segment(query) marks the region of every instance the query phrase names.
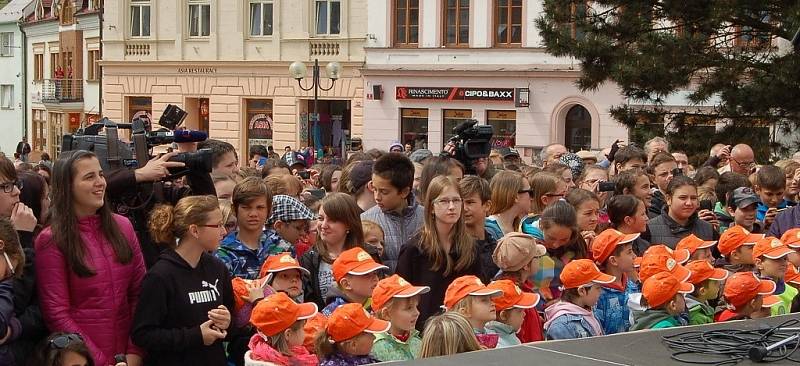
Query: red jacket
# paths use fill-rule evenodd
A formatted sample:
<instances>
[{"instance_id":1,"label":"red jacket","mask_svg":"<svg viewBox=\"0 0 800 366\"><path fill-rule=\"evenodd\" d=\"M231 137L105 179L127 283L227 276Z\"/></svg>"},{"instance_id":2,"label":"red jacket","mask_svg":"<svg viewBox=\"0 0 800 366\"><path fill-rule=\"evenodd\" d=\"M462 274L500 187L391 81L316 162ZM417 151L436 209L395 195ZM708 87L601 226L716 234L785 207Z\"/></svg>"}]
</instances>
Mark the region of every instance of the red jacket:
<instances>
[{"instance_id":1,"label":"red jacket","mask_svg":"<svg viewBox=\"0 0 800 366\"><path fill-rule=\"evenodd\" d=\"M112 365L116 354L132 353L142 355L142 351L131 342L129 335L136 305L139 299L140 285L145 273L145 266L140 247L132 226L128 219L119 215L114 215L115 222L133 250L133 258L129 264L121 264L116 261L113 249L102 233L99 216L92 216L79 220L80 235L85 245L85 263L97 274L83 279L70 271L65 257L52 240L51 227L46 227L35 240L36 259L35 264L36 278L42 315L49 329L54 332L73 332L81 334L90 350L97 365Z\"/></svg>"},{"instance_id":2,"label":"red jacket","mask_svg":"<svg viewBox=\"0 0 800 366\"><path fill-rule=\"evenodd\" d=\"M543 323L542 319L536 307L524 310L525 315L522 326L517 334L517 336L522 343L526 343L544 340ZM523 292L533 293L534 291L530 281L526 281L521 284L517 284ZM516 282L514 278L509 277L507 278L497 278L500 279L508 279Z\"/></svg>"}]
</instances>

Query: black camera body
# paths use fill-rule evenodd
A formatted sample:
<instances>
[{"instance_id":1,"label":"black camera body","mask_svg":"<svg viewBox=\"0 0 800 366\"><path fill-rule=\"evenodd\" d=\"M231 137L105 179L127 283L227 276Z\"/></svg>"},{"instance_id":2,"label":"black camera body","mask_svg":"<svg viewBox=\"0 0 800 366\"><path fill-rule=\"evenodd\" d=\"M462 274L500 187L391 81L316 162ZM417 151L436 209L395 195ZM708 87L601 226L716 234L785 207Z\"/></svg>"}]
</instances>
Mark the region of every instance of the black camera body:
<instances>
[{"instance_id":1,"label":"black camera body","mask_svg":"<svg viewBox=\"0 0 800 366\"><path fill-rule=\"evenodd\" d=\"M480 158L487 158L491 152L491 140L493 136L493 127L489 125L477 125L477 120L472 119L463 122L453 128L454 135L449 141L455 145L454 158L461 162L465 167L465 174L475 175L474 161Z\"/></svg>"},{"instance_id":2,"label":"black camera body","mask_svg":"<svg viewBox=\"0 0 800 366\"><path fill-rule=\"evenodd\" d=\"M599 182L598 188L598 192L611 192L615 191L617 185L613 182L609 182L605 181L603 182Z\"/></svg>"}]
</instances>

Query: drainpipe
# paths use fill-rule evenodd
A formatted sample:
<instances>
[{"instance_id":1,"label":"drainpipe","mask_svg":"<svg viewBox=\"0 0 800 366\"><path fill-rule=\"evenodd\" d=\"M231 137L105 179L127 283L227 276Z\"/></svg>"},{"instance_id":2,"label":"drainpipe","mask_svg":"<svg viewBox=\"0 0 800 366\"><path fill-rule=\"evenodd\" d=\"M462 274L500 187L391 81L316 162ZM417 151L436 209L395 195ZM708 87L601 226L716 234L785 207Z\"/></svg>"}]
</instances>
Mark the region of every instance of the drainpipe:
<instances>
[{"instance_id":1,"label":"drainpipe","mask_svg":"<svg viewBox=\"0 0 800 366\"><path fill-rule=\"evenodd\" d=\"M28 95L27 64L27 38L21 21L18 21L17 26L19 27L21 36L21 44L22 64L20 76L22 87L22 112L23 136L27 137L28 133L28 110L29 106L27 102Z\"/></svg>"},{"instance_id":2,"label":"drainpipe","mask_svg":"<svg viewBox=\"0 0 800 366\"><path fill-rule=\"evenodd\" d=\"M98 71L100 72L98 83L99 100L98 101L98 116L101 117L103 116L103 83L103 67L101 62L101 64ZM100 41L100 49L101 61L103 57L103 36L104 12L102 8L99 11L99 15Z\"/></svg>"}]
</instances>

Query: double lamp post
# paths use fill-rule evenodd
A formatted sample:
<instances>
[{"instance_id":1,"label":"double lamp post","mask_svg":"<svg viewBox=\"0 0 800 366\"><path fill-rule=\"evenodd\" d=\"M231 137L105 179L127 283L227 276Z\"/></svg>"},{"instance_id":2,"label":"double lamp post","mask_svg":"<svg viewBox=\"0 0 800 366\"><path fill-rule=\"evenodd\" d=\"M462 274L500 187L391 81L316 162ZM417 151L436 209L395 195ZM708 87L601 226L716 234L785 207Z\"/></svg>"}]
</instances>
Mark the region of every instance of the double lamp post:
<instances>
[{"instance_id":1,"label":"double lamp post","mask_svg":"<svg viewBox=\"0 0 800 366\"><path fill-rule=\"evenodd\" d=\"M307 76L307 67L302 61L294 61L289 67L290 76L296 80L300 88L305 91L309 91L313 89L314 92L313 97L314 98L313 113L310 117L310 120L313 121L312 133L315 152L319 155L322 148L319 123L318 96L320 90L325 91L331 90L334 86L336 80L340 78L341 66L338 62L330 62L325 66L327 77L331 80L330 86L326 88L321 85L320 67L319 62L316 58L313 65L311 86L304 87L302 81ZM344 158L345 152L343 147L342 155ZM344 147L344 139L341 146Z\"/></svg>"}]
</instances>

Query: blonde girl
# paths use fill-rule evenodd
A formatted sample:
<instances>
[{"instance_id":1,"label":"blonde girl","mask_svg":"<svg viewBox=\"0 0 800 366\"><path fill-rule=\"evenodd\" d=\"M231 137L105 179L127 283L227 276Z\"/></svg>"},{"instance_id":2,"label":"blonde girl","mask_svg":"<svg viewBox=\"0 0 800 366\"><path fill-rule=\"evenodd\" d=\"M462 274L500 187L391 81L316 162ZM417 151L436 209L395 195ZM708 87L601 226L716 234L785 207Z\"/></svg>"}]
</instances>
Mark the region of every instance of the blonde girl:
<instances>
[{"instance_id":1,"label":"blonde girl","mask_svg":"<svg viewBox=\"0 0 800 366\"><path fill-rule=\"evenodd\" d=\"M456 312L448 312L431 318L427 322L422 340L422 345L419 358L446 356L462 353L481 350L481 346L473 332L470 323L460 314Z\"/></svg>"},{"instance_id":2,"label":"blonde girl","mask_svg":"<svg viewBox=\"0 0 800 366\"><path fill-rule=\"evenodd\" d=\"M389 330L390 323L376 318L368 314L361 304L351 303L338 307L330 316L324 330L319 332L315 341L317 355L320 359L320 366L364 365L379 362L374 358L370 354L376 334L383 333Z\"/></svg>"}]
</instances>

